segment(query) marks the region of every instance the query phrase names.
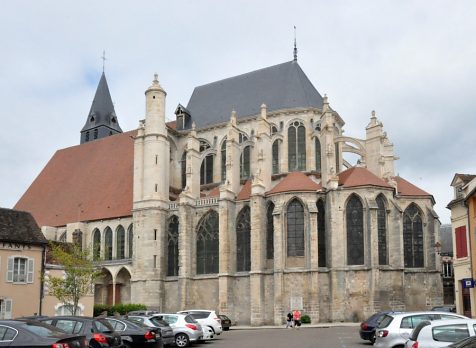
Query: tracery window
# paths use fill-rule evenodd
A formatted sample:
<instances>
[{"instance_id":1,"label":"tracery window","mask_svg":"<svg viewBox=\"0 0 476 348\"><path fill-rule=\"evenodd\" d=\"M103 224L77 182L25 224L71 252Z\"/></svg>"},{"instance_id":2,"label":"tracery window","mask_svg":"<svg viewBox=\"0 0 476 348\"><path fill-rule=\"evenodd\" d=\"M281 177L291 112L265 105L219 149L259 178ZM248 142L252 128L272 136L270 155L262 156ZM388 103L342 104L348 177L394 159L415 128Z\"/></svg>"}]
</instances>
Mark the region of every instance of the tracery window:
<instances>
[{"instance_id":1,"label":"tracery window","mask_svg":"<svg viewBox=\"0 0 476 348\"><path fill-rule=\"evenodd\" d=\"M273 259L274 257L274 223L273 214L274 208L275 206L273 202L270 202L267 207L267 220L266 241L266 251L267 259Z\"/></svg>"},{"instance_id":2,"label":"tracery window","mask_svg":"<svg viewBox=\"0 0 476 348\"><path fill-rule=\"evenodd\" d=\"M202 162L200 172L200 183L201 185L208 184L213 182L213 172L214 156L211 154L205 157Z\"/></svg>"},{"instance_id":3,"label":"tracery window","mask_svg":"<svg viewBox=\"0 0 476 348\"><path fill-rule=\"evenodd\" d=\"M403 224L403 235L404 257L404 266L409 268L418 267L424 267L423 234L423 225L420 211L416 205L413 203L404 211Z\"/></svg>"},{"instance_id":4,"label":"tracery window","mask_svg":"<svg viewBox=\"0 0 476 348\"><path fill-rule=\"evenodd\" d=\"M105 232L105 256L104 254L105 260L112 260L113 245L112 242L112 231L110 227L106 227Z\"/></svg>"},{"instance_id":5,"label":"tracery window","mask_svg":"<svg viewBox=\"0 0 476 348\"><path fill-rule=\"evenodd\" d=\"M128 257L131 258L132 258L133 254L133 225L131 224L128 229L128 253L129 251Z\"/></svg>"},{"instance_id":6,"label":"tracery window","mask_svg":"<svg viewBox=\"0 0 476 348\"><path fill-rule=\"evenodd\" d=\"M240 159L240 179L243 180L248 179L250 176L250 146L248 145L249 146L245 146L242 152Z\"/></svg>"},{"instance_id":7,"label":"tracery window","mask_svg":"<svg viewBox=\"0 0 476 348\"><path fill-rule=\"evenodd\" d=\"M167 276L178 276L179 266L179 233L178 235L179 229L179 221L177 216L173 215L168 221L168 239L167 243L168 247L168 254Z\"/></svg>"},{"instance_id":8,"label":"tracery window","mask_svg":"<svg viewBox=\"0 0 476 348\"><path fill-rule=\"evenodd\" d=\"M116 246L117 258L120 259L124 259L125 257L125 232L124 227L120 225L117 229L116 232Z\"/></svg>"},{"instance_id":9,"label":"tracery window","mask_svg":"<svg viewBox=\"0 0 476 348\"><path fill-rule=\"evenodd\" d=\"M301 171L306 170L306 130L302 122L296 121L290 125L288 129L288 171Z\"/></svg>"},{"instance_id":10,"label":"tracery window","mask_svg":"<svg viewBox=\"0 0 476 348\"><path fill-rule=\"evenodd\" d=\"M186 151L184 151L180 163L181 161L181 181L182 189L185 188L186 184Z\"/></svg>"},{"instance_id":11,"label":"tracery window","mask_svg":"<svg viewBox=\"0 0 476 348\"><path fill-rule=\"evenodd\" d=\"M250 222L250 208L247 206L245 206L238 215L236 225L236 267L238 272L243 271L249 271L251 268L251 252L250 229L251 231Z\"/></svg>"},{"instance_id":12,"label":"tracery window","mask_svg":"<svg viewBox=\"0 0 476 348\"><path fill-rule=\"evenodd\" d=\"M315 157L316 171L320 173L321 171L321 145L319 140L318 137L315 137Z\"/></svg>"},{"instance_id":13,"label":"tracery window","mask_svg":"<svg viewBox=\"0 0 476 348\"><path fill-rule=\"evenodd\" d=\"M378 245L379 265L388 265L387 248L387 234L386 207L384 198L380 194L376 199L377 207L378 205L377 214L378 240Z\"/></svg>"},{"instance_id":14,"label":"tracery window","mask_svg":"<svg viewBox=\"0 0 476 348\"><path fill-rule=\"evenodd\" d=\"M278 132L278 128L274 125L272 125L271 128L271 135L273 135L277 133Z\"/></svg>"},{"instance_id":15,"label":"tracery window","mask_svg":"<svg viewBox=\"0 0 476 348\"><path fill-rule=\"evenodd\" d=\"M364 265L364 238L363 207L361 201L356 195L352 195L348 201L346 207L346 217L347 239L347 261L348 265Z\"/></svg>"},{"instance_id":16,"label":"tracery window","mask_svg":"<svg viewBox=\"0 0 476 348\"><path fill-rule=\"evenodd\" d=\"M304 209L302 204L298 199L294 199L288 206L287 211L287 256L304 256Z\"/></svg>"},{"instance_id":17,"label":"tracery window","mask_svg":"<svg viewBox=\"0 0 476 348\"><path fill-rule=\"evenodd\" d=\"M205 140L200 140L200 143L199 150L201 154L203 152L210 148L210 144Z\"/></svg>"},{"instance_id":18,"label":"tracery window","mask_svg":"<svg viewBox=\"0 0 476 348\"><path fill-rule=\"evenodd\" d=\"M319 199L317 203L317 208L318 212L317 216L318 238L318 267L327 267L326 258L326 240L325 217L325 208L323 200Z\"/></svg>"},{"instance_id":19,"label":"tracery window","mask_svg":"<svg viewBox=\"0 0 476 348\"><path fill-rule=\"evenodd\" d=\"M279 140L275 140L272 146L272 174L278 174L280 171L280 163L279 159L280 151L280 146Z\"/></svg>"},{"instance_id":20,"label":"tracery window","mask_svg":"<svg viewBox=\"0 0 476 348\"><path fill-rule=\"evenodd\" d=\"M222 144L221 149L221 182L225 182L226 178L226 137Z\"/></svg>"},{"instance_id":21,"label":"tracery window","mask_svg":"<svg viewBox=\"0 0 476 348\"><path fill-rule=\"evenodd\" d=\"M96 228L93 232L93 259L96 260L100 259L101 255L101 235L99 230L97 229Z\"/></svg>"},{"instance_id":22,"label":"tracery window","mask_svg":"<svg viewBox=\"0 0 476 348\"><path fill-rule=\"evenodd\" d=\"M247 135L243 133L239 133L239 144L243 143L248 140L248 136Z\"/></svg>"},{"instance_id":23,"label":"tracery window","mask_svg":"<svg viewBox=\"0 0 476 348\"><path fill-rule=\"evenodd\" d=\"M217 211L210 211L201 219L198 225L197 230L196 253L197 262L196 273L199 274L203 274L218 273L219 269L219 217Z\"/></svg>"}]
</instances>

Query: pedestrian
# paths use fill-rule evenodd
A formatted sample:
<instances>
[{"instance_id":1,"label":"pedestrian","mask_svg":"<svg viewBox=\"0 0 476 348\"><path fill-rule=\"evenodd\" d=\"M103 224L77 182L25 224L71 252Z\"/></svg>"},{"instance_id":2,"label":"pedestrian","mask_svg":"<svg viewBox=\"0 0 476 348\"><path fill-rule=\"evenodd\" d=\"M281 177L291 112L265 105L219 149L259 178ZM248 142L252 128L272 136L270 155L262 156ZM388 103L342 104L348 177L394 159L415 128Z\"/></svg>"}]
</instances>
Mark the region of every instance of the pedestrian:
<instances>
[{"instance_id":1,"label":"pedestrian","mask_svg":"<svg viewBox=\"0 0 476 348\"><path fill-rule=\"evenodd\" d=\"M290 310L290 312L288 312L286 320L287 321L286 328L291 327L292 329L293 325L293 315Z\"/></svg>"},{"instance_id":2,"label":"pedestrian","mask_svg":"<svg viewBox=\"0 0 476 348\"><path fill-rule=\"evenodd\" d=\"M294 323L293 327L299 330L299 329L301 325L301 313L298 309L294 310L292 314Z\"/></svg>"}]
</instances>

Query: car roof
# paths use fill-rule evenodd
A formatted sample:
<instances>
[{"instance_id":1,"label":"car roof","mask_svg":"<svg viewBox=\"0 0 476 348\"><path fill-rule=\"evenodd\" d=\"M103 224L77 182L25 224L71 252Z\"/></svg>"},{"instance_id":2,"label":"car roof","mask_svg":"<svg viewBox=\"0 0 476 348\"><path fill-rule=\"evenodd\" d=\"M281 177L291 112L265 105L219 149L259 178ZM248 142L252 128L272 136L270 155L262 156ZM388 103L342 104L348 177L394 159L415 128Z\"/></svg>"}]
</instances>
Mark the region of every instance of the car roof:
<instances>
[{"instance_id":1,"label":"car roof","mask_svg":"<svg viewBox=\"0 0 476 348\"><path fill-rule=\"evenodd\" d=\"M187 310L180 311L177 313L188 312L214 312L214 310L204 309L189 309Z\"/></svg>"},{"instance_id":2,"label":"car roof","mask_svg":"<svg viewBox=\"0 0 476 348\"><path fill-rule=\"evenodd\" d=\"M435 315L434 314L450 315L459 316L463 318L464 316L460 314L454 313L450 313L443 311L414 311L412 312L404 312L388 313L387 315L395 317L402 317L410 315L429 314Z\"/></svg>"},{"instance_id":3,"label":"car roof","mask_svg":"<svg viewBox=\"0 0 476 348\"><path fill-rule=\"evenodd\" d=\"M430 321L428 326L451 325L454 324L460 324L465 323L476 324L476 319L472 319L468 318L466 319L448 319L436 320Z\"/></svg>"}]
</instances>

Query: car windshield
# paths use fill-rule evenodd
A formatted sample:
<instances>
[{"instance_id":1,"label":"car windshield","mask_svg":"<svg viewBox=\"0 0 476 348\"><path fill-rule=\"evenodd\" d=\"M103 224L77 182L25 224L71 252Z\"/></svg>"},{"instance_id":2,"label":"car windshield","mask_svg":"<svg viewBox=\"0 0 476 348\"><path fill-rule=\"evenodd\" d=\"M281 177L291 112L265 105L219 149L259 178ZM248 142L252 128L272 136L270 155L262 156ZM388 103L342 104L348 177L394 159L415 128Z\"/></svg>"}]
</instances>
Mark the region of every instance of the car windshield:
<instances>
[{"instance_id":1,"label":"car windshield","mask_svg":"<svg viewBox=\"0 0 476 348\"><path fill-rule=\"evenodd\" d=\"M40 323L36 323L28 322L30 323L25 323L24 328L29 331L39 336L43 337L47 337L60 336L65 334L65 332L49 325Z\"/></svg>"},{"instance_id":2,"label":"car windshield","mask_svg":"<svg viewBox=\"0 0 476 348\"><path fill-rule=\"evenodd\" d=\"M393 317L389 315L385 315L378 325L378 328L384 328L388 327L388 325L392 322L394 318Z\"/></svg>"}]
</instances>

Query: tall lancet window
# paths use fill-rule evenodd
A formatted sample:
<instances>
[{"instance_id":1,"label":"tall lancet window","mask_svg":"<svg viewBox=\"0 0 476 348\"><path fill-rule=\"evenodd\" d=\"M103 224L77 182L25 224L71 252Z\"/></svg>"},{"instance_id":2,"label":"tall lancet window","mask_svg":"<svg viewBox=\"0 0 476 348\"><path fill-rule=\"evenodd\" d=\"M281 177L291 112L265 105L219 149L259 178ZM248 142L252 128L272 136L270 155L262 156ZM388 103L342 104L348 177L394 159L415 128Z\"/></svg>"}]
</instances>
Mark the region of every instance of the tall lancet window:
<instances>
[{"instance_id":1,"label":"tall lancet window","mask_svg":"<svg viewBox=\"0 0 476 348\"><path fill-rule=\"evenodd\" d=\"M250 208L247 206L245 206L238 215L236 225L236 267L238 272L243 271L249 271L251 267L251 252L250 229L251 231L250 222Z\"/></svg>"},{"instance_id":2,"label":"tall lancet window","mask_svg":"<svg viewBox=\"0 0 476 348\"><path fill-rule=\"evenodd\" d=\"M197 274L205 274L218 273L219 269L219 217L217 212L212 210L202 217L198 225L197 230L196 253L196 262L197 260L196 271Z\"/></svg>"},{"instance_id":3,"label":"tall lancet window","mask_svg":"<svg viewBox=\"0 0 476 348\"><path fill-rule=\"evenodd\" d=\"M131 258L132 258L133 254L133 225L131 224L128 228L128 257Z\"/></svg>"},{"instance_id":4,"label":"tall lancet window","mask_svg":"<svg viewBox=\"0 0 476 348\"><path fill-rule=\"evenodd\" d=\"M356 195L352 195L348 201L346 207L346 217L347 239L347 265L364 265L364 234L363 211L363 206L360 200Z\"/></svg>"},{"instance_id":5,"label":"tall lancet window","mask_svg":"<svg viewBox=\"0 0 476 348\"><path fill-rule=\"evenodd\" d=\"M124 259L125 257L125 231L123 226L121 225L120 224L116 230L116 245L117 259Z\"/></svg>"},{"instance_id":6,"label":"tall lancet window","mask_svg":"<svg viewBox=\"0 0 476 348\"><path fill-rule=\"evenodd\" d=\"M275 206L273 202L269 202L268 206L267 207L267 220L266 241L266 251L267 259L273 259L274 257L274 223L273 214L274 208Z\"/></svg>"},{"instance_id":7,"label":"tall lancet window","mask_svg":"<svg viewBox=\"0 0 476 348\"><path fill-rule=\"evenodd\" d=\"M177 216L173 214L173 216L169 218L168 223L167 252L168 250L167 257L167 276L178 276L179 266L179 221Z\"/></svg>"},{"instance_id":8,"label":"tall lancet window","mask_svg":"<svg viewBox=\"0 0 476 348\"><path fill-rule=\"evenodd\" d=\"M319 140L318 137L315 137L315 157L316 171L320 173L321 171L321 145Z\"/></svg>"},{"instance_id":9,"label":"tall lancet window","mask_svg":"<svg viewBox=\"0 0 476 348\"><path fill-rule=\"evenodd\" d=\"M288 171L302 171L306 170L306 130L302 122L296 121L288 127Z\"/></svg>"},{"instance_id":10,"label":"tall lancet window","mask_svg":"<svg viewBox=\"0 0 476 348\"><path fill-rule=\"evenodd\" d=\"M240 159L240 176L241 180L249 179L250 175L250 146L248 145L243 148L243 150Z\"/></svg>"},{"instance_id":11,"label":"tall lancet window","mask_svg":"<svg viewBox=\"0 0 476 348\"><path fill-rule=\"evenodd\" d=\"M186 151L184 151L180 161L181 165L181 181L182 189L185 188L186 184L186 155L187 155Z\"/></svg>"},{"instance_id":12,"label":"tall lancet window","mask_svg":"<svg viewBox=\"0 0 476 348\"><path fill-rule=\"evenodd\" d=\"M386 209L385 200L381 194L375 199L378 207L377 212L378 238L378 245L379 265L388 265L387 238L387 217Z\"/></svg>"},{"instance_id":13,"label":"tall lancet window","mask_svg":"<svg viewBox=\"0 0 476 348\"><path fill-rule=\"evenodd\" d=\"M404 211L403 224L403 235L404 257L404 266L409 268L424 267L424 259L423 236L423 226L421 213L417 206L413 203Z\"/></svg>"},{"instance_id":14,"label":"tall lancet window","mask_svg":"<svg viewBox=\"0 0 476 348\"><path fill-rule=\"evenodd\" d=\"M327 267L326 256L327 258L326 251L326 239L325 216L325 206L323 200L319 199L317 203L318 214L317 215L318 239L318 267Z\"/></svg>"},{"instance_id":15,"label":"tall lancet window","mask_svg":"<svg viewBox=\"0 0 476 348\"><path fill-rule=\"evenodd\" d=\"M225 182L226 178L226 137L222 143L221 150L221 182Z\"/></svg>"},{"instance_id":16,"label":"tall lancet window","mask_svg":"<svg viewBox=\"0 0 476 348\"><path fill-rule=\"evenodd\" d=\"M213 174L214 156L211 154L206 156L203 160L201 165L200 176L200 183L201 185L208 184L213 182Z\"/></svg>"},{"instance_id":17,"label":"tall lancet window","mask_svg":"<svg viewBox=\"0 0 476 348\"><path fill-rule=\"evenodd\" d=\"M272 174L278 174L280 171L280 163L279 159L280 153L280 140L275 140L272 146Z\"/></svg>"},{"instance_id":18,"label":"tall lancet window","mask_svg":"<svg viewBox=\"0 0 476 348\"><path fill-rule=\"evenodd\" d=\"M113 246L112 242L113 238L112 235L112 231L110 227L106 227L105 232L105 238L104 236L105 242L105 249L104 247L105 254L104 256L106 260L112 260L113 250Z\"/></svg>"},{"instance_id":19,"label":"tall lancet window","mask_svg":"<svg viewBox=\"0 0 476 348\"><path fill-rule=\"evenodd\" d=\"M302 204L298 199L294 199L288 206L287 211L287 256L304 256L304 209Z\"/></svg>"},{"instance_id":20,"label":"tall lancet window","mask_svg":"<svg viewBox=\"0 0 476 348\"><path fill-rule=\"evenodd\" d=\"M99 230L97 229L96 228L93 232L93 260L99 260L101 257L101 234Z\"/></svg>"}]
</instances>

